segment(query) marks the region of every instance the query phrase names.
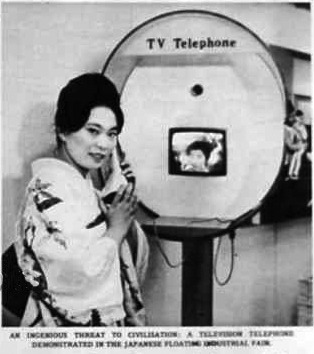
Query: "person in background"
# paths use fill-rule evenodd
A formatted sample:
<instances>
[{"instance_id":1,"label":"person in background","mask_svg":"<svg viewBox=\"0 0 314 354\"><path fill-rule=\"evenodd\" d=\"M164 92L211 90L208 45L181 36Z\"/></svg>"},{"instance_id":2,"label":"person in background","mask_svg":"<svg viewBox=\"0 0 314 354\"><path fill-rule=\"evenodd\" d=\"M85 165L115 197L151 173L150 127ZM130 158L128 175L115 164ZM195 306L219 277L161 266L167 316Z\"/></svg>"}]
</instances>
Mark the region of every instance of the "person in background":
<instances>
[{"instance_id":1,"label":"person in background","mask_svg":"<svg viewBox=\"0 0 314 354\"><path fill-rule=\"evenodd\" d=\"M285 168L286 180L292 179L291 178L291 174L290 176L291 169L290 169L292 158L295 152L299 150L301 147L301 145L297 138L296 133L297 132L293 129L293 125L295 121L294 110L291 109L291 112L289 112L285 120L284 127L284 164Z\"/></svg>"},{"instance_id":2,"label":"person in background","mask_svg":"<svg viewBox=\"0 0 314 354\"><path fill-rule=\"evenodd\" d=\"M210 172L210 167L208 163L211 154L215 147L214 144L207 141L198 140L191 143L186 149L186 161L183 167L184 171L195 172L202 172L206 173Z\"/></svg>"},{"instance_id":3,"label":"person in background","mask_svg":"<svg viewBox=\"0 0 314 354\"><path fill-rule=\"evenodd\" d=\"M302 158L304 153L306 152L308 143L307 142L308 138L308 134L304 122L304 115L301 110L297 110L294 115L294 120L292 124L292 128L294 132L294 140L298 147L294 152L291 158L289 169L289 177L292 179L298 179L302 163Z\"/></svg>"},{"instance_id":4,"label":"person in background","mask_svg":"<svg viewBox=\"0 0 314 354\"><path fill-rule=\"evenodd\" d=\"M148 245L144 234L134 218L137 206L137 200L134 190L134 181L128 183L129 170L123 172L123 164L117 150L118 137L125 123L118 93L112 82L101 74L89 73L73 79L60 91L55 118L56 139L57 143L54 156L33 161L33 176L27 188L17 222L17 239L14 245L18 264L31 289L24 314L21 322L21 326L136 326L145 324L145 311L140 289L146 270L148 258ZM91 182L91 172L102 168L108 172L106 183L102 183L101 190L96 190ZM128 237L130 233L136 240L135 247L130 244ZM106 195L115 192L112 200L106 200Z\"/></svg>"}]
</instances>

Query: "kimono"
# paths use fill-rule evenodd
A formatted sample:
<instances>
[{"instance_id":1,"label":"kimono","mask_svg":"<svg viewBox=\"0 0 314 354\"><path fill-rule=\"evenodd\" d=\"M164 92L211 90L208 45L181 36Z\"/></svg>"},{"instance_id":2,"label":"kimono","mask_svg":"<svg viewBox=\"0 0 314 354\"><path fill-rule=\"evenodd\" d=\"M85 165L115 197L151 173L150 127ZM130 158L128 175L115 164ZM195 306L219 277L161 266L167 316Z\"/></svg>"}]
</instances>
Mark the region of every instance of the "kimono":
<instances>
[{"instance_id":1,"label":"kimono","mask_svg":"<svg viewBox=\"0 0 314 354\"><path fill-rule=\"evenodd\" d=\"M38 159L33 164L33 177L28 186L17 224L17 239L15 246L18 263L26 279L31 285L31 291L22 321L20 326L103 326L144 325L145 313L139 286L144 276L147 267L148 251L146 238L138 224L134 223L130 229L129 233L136 236L136 259L134 259L128 240L124 240L119 250L117 242L106 235L107 226L104 208L100 207L100 198L89 177L85 178L70 164L54 158Z\"/></svg>"}]
</instances>

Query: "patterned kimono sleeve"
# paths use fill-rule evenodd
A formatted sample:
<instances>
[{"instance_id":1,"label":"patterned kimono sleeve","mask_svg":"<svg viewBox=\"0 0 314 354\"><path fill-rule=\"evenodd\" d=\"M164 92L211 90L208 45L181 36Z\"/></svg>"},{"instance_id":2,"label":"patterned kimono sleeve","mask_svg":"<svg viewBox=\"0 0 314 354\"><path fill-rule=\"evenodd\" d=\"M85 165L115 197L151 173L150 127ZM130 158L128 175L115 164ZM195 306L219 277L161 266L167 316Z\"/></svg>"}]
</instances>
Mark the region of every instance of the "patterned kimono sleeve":
<instances>
[{"instance_id":1,"label":"patterned kimono sleeve","mask_svg":"<svg viewBox=\"0 0 314 354\"><path fill-rule=\"evenodd\" d=\"M37 179L30 184L26 197L26 202L21 212L18 225L19 239L16 245L19 262L26 279L34 286L65 296L69 296L79 291L83 291L105 277L111 278L112 274L112 267L118 267L118 249L115 241L105 236L106 226L103 215L99 214L95 219L87 220L86 215L90 214L89 205L84 203L71 194L71 189L60 183L47 183L43 180ZM81 296L87 296L84 292Z\"/></svg>"},{"instance_id":2,"label":"patterned kimono sleeve","mask_svg":"<svg viewBox=\"0 0 314 354\"><path fill-rule=\"evenodd\" d=\"M143 285L147 271L149 256L149 247L146 235L137 221L135 221L135 226L137 234L137 240L138 244L137 249L137 255L138 255L135 266L137 274L138 281L140 286Z\"/></svg>"}]
</instances>

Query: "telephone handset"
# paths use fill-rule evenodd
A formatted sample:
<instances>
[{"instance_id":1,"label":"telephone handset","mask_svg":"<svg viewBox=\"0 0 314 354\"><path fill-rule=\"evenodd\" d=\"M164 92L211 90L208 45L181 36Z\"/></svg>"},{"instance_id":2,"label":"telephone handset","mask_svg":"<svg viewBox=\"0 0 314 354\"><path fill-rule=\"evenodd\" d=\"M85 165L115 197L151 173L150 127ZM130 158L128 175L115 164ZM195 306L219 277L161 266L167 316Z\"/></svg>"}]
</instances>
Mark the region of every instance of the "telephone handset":
<instances>
[{"instance_id":1,"label":"telephone handset","mask_svg":"<svg viewBox=\"0 0 314 354\"><path fill-rule=\"evenodd\" d=\"M111 187L107 184L114 184L112 191L108 191L106 195L101 199L107 204L111 204L116 194L117 190L121 184L131 183L134 191L136 183L136 178L131 169L129 164L126 159L126 155L118 141L117 147L110 158L111 162L103 166L102 173L103 174L102 181L103 179L102 187L106 186L106 188ZM156 218L160 216L148 207L139 199L138 204L146 214L152 218ZM103 175L105 171L106 175Z\"/></svg>"},{"instance_id":2,"label":"telephone handset","mask_svg":"<svg viewBox=\"0 0 314 354\"><path fill-rule=\"evenodd\" d=\"M126 161L124 152L121 147L119 143L118 143L116 148L111 155L108 160L106 164L102 167L100 172L102 176L103 188L108 189L108 191L104 197L103 196L103 201L107 204L111 204L116 194L117 190L121 185L126 184L133 184L133 191L135 188L136 179L130 167L130 164Z\"/></svg>"}]
</instances>

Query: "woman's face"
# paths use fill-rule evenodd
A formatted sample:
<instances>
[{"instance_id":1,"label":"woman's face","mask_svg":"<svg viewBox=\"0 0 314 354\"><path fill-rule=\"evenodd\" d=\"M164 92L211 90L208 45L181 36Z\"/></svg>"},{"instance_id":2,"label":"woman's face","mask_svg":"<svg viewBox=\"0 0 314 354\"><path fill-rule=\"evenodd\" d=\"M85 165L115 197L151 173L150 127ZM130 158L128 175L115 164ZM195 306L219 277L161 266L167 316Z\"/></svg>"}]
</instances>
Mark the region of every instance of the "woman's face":
<instances>
[{"instance_id":1,"label":"woman's face","mask_svg":"<svg viewBox=\"0 0 314 354\"><path fill-rule=\"evenodd\" d=\"M117 142L118 130L116 118L112 110L106 107L96 107L91 110L89 118L85 125L78 131L67 134L60 134L60 138L64 142L66 151L69 156L78 167L85 170L89 170L99 168L111 154Z\"/></svg>"},{"instance_id":2,"label":"woman's face","mask_svg":"<svg viewBox=\"0 0 314 354\"><path fill-rule=\"evenodd\" d=\"M191 150L189 155L188 156L190 165L192 166L192 170L196 172L204 172L202 171L206 170L206 159L204 153L200 150Z\"/></svg>"}]
</instances>

